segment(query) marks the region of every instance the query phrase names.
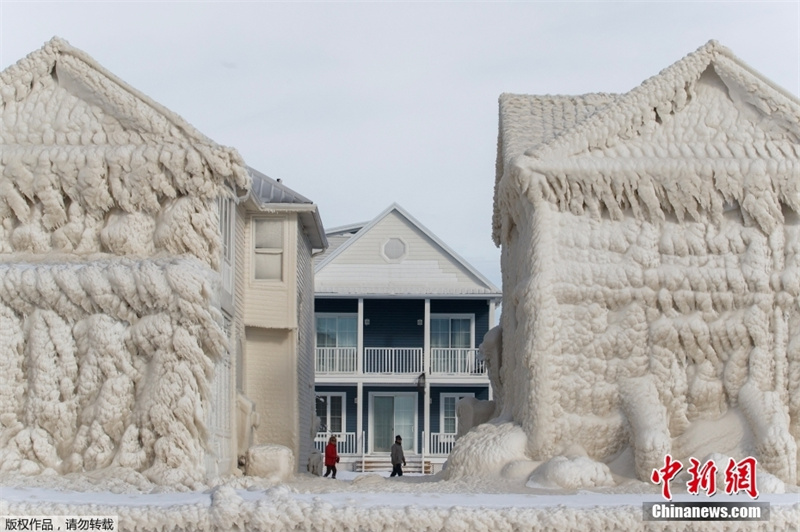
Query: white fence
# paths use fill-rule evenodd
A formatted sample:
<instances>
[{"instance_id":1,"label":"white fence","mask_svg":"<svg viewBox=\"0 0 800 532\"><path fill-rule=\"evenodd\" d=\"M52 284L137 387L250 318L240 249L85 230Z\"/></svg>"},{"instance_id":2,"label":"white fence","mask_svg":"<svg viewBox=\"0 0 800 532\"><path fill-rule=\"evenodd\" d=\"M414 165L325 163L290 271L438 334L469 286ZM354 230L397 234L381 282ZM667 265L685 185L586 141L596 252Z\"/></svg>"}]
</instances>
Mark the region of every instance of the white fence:
<instances>
[{"instance_id":1,"label":"white fence","mask_svg":"<svg viewBox=\"0 0 800 532\"><path fill-rule=\"evenodd\" d=\"M352 432L338 433L328 433L318 432L314 441L315 448L324 455L325 448L331 435L337 437L337 450L340 455L347 455L360 454L361 451L358 448L356 433Z\"/></svg>"},{"instance_id":2,"label":"white fence","mask_svg":"<svg viewBox=\"0 0 800 532\"><path fill-rule=\"evenodd\" d=\"M342 347L340 348L316 348L316 354L315 369L317 373L356 373L357 369L357 347Z\"/></svg>"},{"instance_id":3,"label":"white fence","mask_svg":"<svg viewBox=\"0 0 800 532\"><path fill-rule=\"evenodd\" d=\"M430 433L430 441L429 454L434 455L448 455L451 451L455 442L455 433Z\"/></svg>"},{"instance_id":4,"label":"white fence","mask_svg":"<svg viewBox=\"0 0 800 532\"><path fill-rule=\"evenodd\" d=\"M364 373L399 374L418 374L423 372L423 349L419 348L365 348L364 365Z\"/></svg>"},{"instance_id":5,"label":"white fence","mask_svg":"<svg viewBox=\"0 0 800 532\"><path fill-rule=\"evenodd\" d=\"M485 364L480 354L478 349L460 348L431 348L431 374L477 375L485 373Z\"/></svg>"}]
</instances>

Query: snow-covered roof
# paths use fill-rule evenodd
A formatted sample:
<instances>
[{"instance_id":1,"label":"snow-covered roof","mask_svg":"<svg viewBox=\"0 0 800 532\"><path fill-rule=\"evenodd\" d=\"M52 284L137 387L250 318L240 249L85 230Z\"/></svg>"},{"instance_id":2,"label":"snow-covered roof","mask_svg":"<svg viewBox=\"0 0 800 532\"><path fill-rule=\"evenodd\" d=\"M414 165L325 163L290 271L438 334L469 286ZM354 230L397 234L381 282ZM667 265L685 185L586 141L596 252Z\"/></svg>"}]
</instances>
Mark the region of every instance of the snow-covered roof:
<instances>
[{"instance_id":1,"label":"snow-covered roof","mask_svg":"<svg viewBox=\"0 0 800 532\"><path fill-rule=\"evenodd\" d=\"M317 206L309 199L296 192L281 182L270 177L252 168L248 167L252 180L252 185L248 196L259 210L264 211L276 210L280 205L286 210L296 211L311 241L312 246L316 249L324 249L328 247L328 243Z\"/></svg>"},{"instance_id":2,"label":"snow-covered roof","mask_svg":"<svg viewBox=\"0 0 800 532\"><path fill-rule=\"evenodd\" d=\"M498 192L501 179L526 181L517 185L530 198L540 198L578 215L587 212L597 217L603 208L616 220L628 207L638 216L661 220L667 211L682 219L687 215L696 218L704 212L720 217L725 203L736 202L766 231L781 219L779 203L800 211L800 100L752 69L716 41L710 42L623 95L591 94L576 97L509 95L500 96L500 125L493 225L495 242L499 244L501 220ZM766 175L772 179L767 191L746 183Z\"/></svg>"},{"instance_id":3,"label":"snow-covered roof","mask_svg":"<svg viewBox=\"0 0 800 532\"><path fill-rule=\"evenodd\" d=\"M66 167L74 163L73 159L102 158L106 164L134 168L140 165L160 163L170 170L180 185L197 194L212 196L217 194L216 186L207 186L206 180L217 184L223 180L243 189L249 188L249 178L242 159L236 150L216 144L179 116L121 80L84 52L73 47L61 38L55 37L39 49L0 72L0 96L8 114L8 104L28 100L33 94L37 101L16 109L17 113L35 112L36 116L30 117L28 129L15 127L16 121L3 120L0 131L3 147L3 163L28 167L36 164L41 154L57 166ZM58 112L50 110L57 104L61 106ZM82 158L77 152L89 153ZM179 179L186 174L186 183ZM116 149L102 149L110 145Z\"/></svg>"},{"instance_id":4,"label":"snow-covered roof","mask_svg":"<svg viewBox=\"0 0 800 532\"><path fill-rule=\"evenodd\" d=\"M369 222L337 227L328 232L329 250L315 259L315 290L317 295L340 296L388 296L477 297L500 298L501 292L496 286L400 206L394 203ZM401 242L407 253L402 257L395 259L384 255L383 246L390 240Z\"/></svg>"}]
</instances>

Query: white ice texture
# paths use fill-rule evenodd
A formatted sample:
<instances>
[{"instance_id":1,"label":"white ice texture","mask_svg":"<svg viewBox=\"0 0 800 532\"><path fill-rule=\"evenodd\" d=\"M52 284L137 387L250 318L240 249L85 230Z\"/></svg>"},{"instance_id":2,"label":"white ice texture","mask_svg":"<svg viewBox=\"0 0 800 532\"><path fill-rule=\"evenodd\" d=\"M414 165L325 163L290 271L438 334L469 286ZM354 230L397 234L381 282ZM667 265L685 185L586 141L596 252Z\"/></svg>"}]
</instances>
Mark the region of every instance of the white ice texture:
<instances>
[{"instance_id":1,"label":"white ice texture","mask_svg":"<svg viewBox=\"0 0 800 532\"><path fill-rule=\"evenodd\" d=\"M486 353L499 407L492 434L458 440L448 467L449 475L475 474L476 464L498 454L485 447L503 439L518 449L518 436L510 440L506 423L515 423L525 435L525 457L543 467L532 479L550 479L565 487L605 485L612 474L631 469L644 482L668 454L688 465L690 455L700 459L715 452L735 457L756 456L759 469L791 485L797 485L800 428L800 103L761 79L714 41L589 117L578 127L526 153L509 153L497 178L495 239L502 245L503 292L502 347L493 332ZM517 134L537 104L513 95L501 98L501 143ZM581 470L582 456L613 467ZM483 474L500 475L505 464L495 460Z\"/></svg>"},{"instance_id":2,"label":"white ice texture","mask_svg":"<svg viewBox=\"0 0 800 532\"><path fill-rule=\"evenodd\" d=\"M216 145L178 117L116 78L87 56L57 38L0 74L0 388L0 471L33 474L102 471L111 468L143 475L153 482L181 487L200 487L205 475L206 416L213 363L227 348L216 301L220 245L216 197L225 194L224 183L247 188L247 171L236 151Z\"/></svg>"}]
</instances>

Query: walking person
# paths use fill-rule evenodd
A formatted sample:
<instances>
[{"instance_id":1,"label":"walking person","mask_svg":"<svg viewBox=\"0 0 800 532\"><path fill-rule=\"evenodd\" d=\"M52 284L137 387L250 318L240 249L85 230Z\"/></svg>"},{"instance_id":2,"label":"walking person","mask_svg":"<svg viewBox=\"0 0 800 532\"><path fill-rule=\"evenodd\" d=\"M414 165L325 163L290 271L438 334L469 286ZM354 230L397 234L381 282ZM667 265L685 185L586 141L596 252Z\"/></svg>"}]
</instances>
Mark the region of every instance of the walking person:
<instances>
[{"instance_id":1,"label":"walking person","mask_svg":"<svg viewBox=\"0 0 800 532\"><path fill-rule=\"evenodd\" d=\"M324 475L327 478L332 472L332 478L336 480L337 469L336 465L339 461L339 457L337 449L337 440L336 436L331 436L325 450L325 461L326 471Z\"/></svg>"},{"instance_id":2,"label":"walking person","mask_svg":"<svg viewBox=\"0 0 800 532\"><path fill-rule=\"evenodd\" d=\"M406 465L402 444L402 436L397 435L394 443L391 448L391 460L393 468L390 477L399 476L403 476L402 466Z\"/></svg>"}]
</instances>

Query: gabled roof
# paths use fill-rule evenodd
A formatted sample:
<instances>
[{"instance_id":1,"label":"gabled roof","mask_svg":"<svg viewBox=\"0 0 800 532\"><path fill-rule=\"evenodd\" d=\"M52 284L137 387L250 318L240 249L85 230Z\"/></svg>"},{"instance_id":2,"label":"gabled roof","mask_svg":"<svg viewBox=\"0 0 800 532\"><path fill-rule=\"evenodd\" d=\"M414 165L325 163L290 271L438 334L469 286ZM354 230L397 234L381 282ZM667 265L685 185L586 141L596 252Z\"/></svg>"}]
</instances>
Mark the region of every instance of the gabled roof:
<instances>
[{"instance_id":1,"label":"gabled roof","mask_svg":"<svg viewBox=\"0 0 800 532\"><path fill-rule=\"evenodd\" d=\"M185 187L190 193L210 197L218 193L216 186L209 186L203 181L211 181L216 185L224 181L243 189L249 188L249 178L242 159L236 150L216 144L179 116L129 85L104 68L87 54L69 45L65 40L55 37L51 41L0 73L0 96L5 107L21 104L32 96L53 106L52 99L59 98L59 112L42 112L29 122L29 128L36 127L40 129L21 132L11 124L8 128L0 121L0 136L3 145L4 161L20 159L22 164L37 157L23 156L22 152L33 149L46 150L47 155L58 160L58 164L68 166L77 148L105 160L106 164L136 167L140 159L165 165L175 175L178 187ZM40 135L41 139L34 148L28 140L28 135Z\"/></svg>"},{"instance_id":2,"label":"gabled roof","mask_svg":"<svg viewBox=\"0 0 800 532\"><path fill-rule=\"evenodd\" d=\"M394 203L368 223L352 224L335 228L327 233L332 248L325 254L318 256L315 267L317 294L342 295L420 295L456 297L486 297L499 299L501 292L496 286L399 205ZM385 220L393 215L397 215L424 237L443 259L462 271L471 281L459 284L446 282L437 278L434 272L430 269L431 276L421 280L417 274L422 270L413 271L409 268L421 263L417 261L371 267L367 265L356 265L342 266L342 270L351 279L338 285L334 282L326 280L325 269L369 237L371 232ZM399 271L407 268L405 275Z\"/></svg>"},{"instance_id":3,"label":"gabled roof","mask_svg":"<svg viewBox=\"0 0 800 532\"><path fill-rule=\"evenodd\" d=\"M588 211L596 217L603 207L616 219L629 207L638 216L662 220L666 210L682 219L684 215L701 218L703 212L720 217L723 203L734 201L747 210L766 231L782 218L778 210L768 205L782 203L797 211L800 206L800 148L800 100L749 67L719 43L711 41L624 95L544 96L504 95L500 98L500 130L495 195L494 238L498 244L500 225L498 191L500 179L525 176L527 196L554 203L578 215ZM755 172L772 175L770 197L747 199L752 193L743 182ZM691 115L701 120L685 120Z\"/></svg>"},{"instance_id":4,"label":"gabled roof","mask_svg":"<svg viewBox=\"0 0 800 532\"><path fill-rule=\"evenodd\" d=\"M262 212L288 211L297 212L304 229L309 237L312 245L315 249L324 249L328 247L328 243L319 212L317 206L312 201L293 190L278 180L273 179L266 175L252 168L247 167L252 179L252 185L248 197L254 207Z\"/></svg>"}]
</instances>

